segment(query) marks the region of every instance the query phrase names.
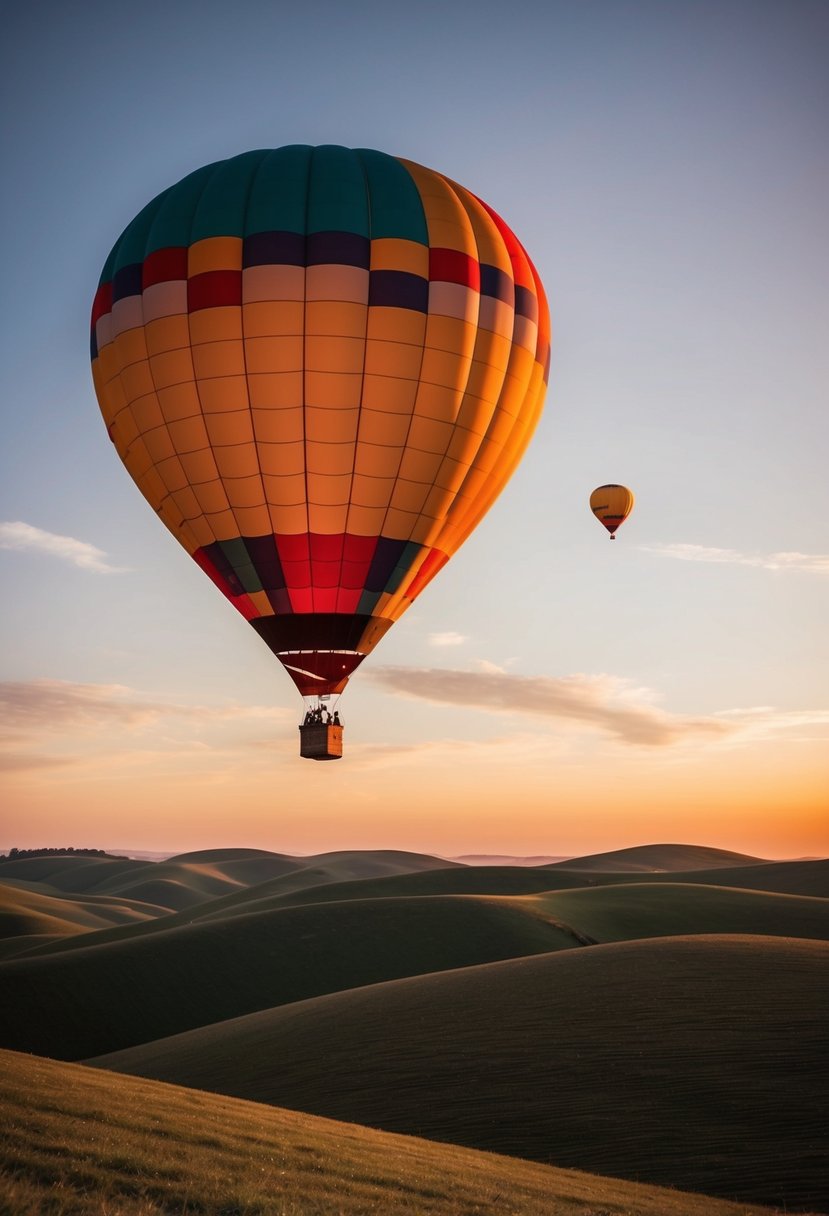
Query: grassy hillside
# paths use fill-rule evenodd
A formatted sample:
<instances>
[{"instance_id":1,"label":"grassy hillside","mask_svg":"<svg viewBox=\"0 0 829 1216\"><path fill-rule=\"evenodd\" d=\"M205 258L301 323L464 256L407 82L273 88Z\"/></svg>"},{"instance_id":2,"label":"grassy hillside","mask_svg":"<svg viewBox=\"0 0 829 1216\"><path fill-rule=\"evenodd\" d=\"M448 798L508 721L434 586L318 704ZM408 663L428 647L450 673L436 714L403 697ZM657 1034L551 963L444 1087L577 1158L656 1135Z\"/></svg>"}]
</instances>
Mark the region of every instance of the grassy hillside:
<instances>
[{"instance_id":1,"label":"grassy hillside","mask_svg":"<svg viewBox=\"0 0 829 1216\"><path fill-rule=\"evenodd\" d=\"M474 898L436 897L427 899L358 901L293 908L196 924L60 954L14 959L0 965L4 999L0 1004L0 1046L68 1059L98 1054L245 1013L330 992L400 977L578 946L580 940L543 910Z\"/></svg>"},{"instance_id":2,"label":"grassy hillside","mask_svg":"<svg viewBox=\"0 0 829 1216\"><path fill-rule=\"evenodd\" d=\"M772 938L664 938L575 950L404 980L337 994L213 1026L97 1060L97 1065L368 1125L585 1170L795 1208L829 1204L823 1140L829 1033L829 947L824 943Z\"/></svg>"},{"instance_id":3,"label":"grassy hillside","mask_svg":"<svg viewBox=\"0 0 829 1216\"><path fill-rule=\"evenodd\" d=\"M2 881L21 879L28 882L44 883L59 891L82 893L94 888L107 877L132 874L152 863L124 858L103 858L78 855L47 855L4 862L2 866Z\"/></svg>"},{"instance_id":4,"label":"grassy hillside","mask_svg":"<svg viewBox=\"0 0 829 1216\"><path fill-rule=\"evenodd\" d=\"M350 881L336 881L337 867L326 869L321 865L289 872L253 886L232 888L230 893L194 905L162 919L96 931L90 937L54 937L10 950L31 957L131 939L204 920L294 906L359 899L445 894L518 895L588 887L601 888L617 884L664 884L665 874L654 872L633 872L622 875L596 871L591 873L559 869L485 866L425 870ZM779 893L829 896L829 861L771 863L767 865L670 874L672 883L725 886ZM775 928L767 918L760 927L746 919L737 923L717 924L708 919L697 924L691 920L675 921L668 932L736 931L783 932L801 936L800 928Z\"/></svg>"},{"instance_id":5,"label":"grassy hillside","mask_svg":"<svg viewBox=\"0 0 829 1216\"><path fill-rule=\"evenodd\" d=\"M396 1136L239 1101L5 1052L0 1060L0 1210L20 1216L150 1216L190 1212L208 1216L443 1216L686 1216L770 1216L769 1210L582 1174L407 1137Z\"/></svg>"},{"instance_id":6,"label":"grassy hillside","mask_svg":"<svg viewBox=\"0 0 829 1216\"><path fill-rule=\"evenodd\" d=\"M829 859L804 861L784 861L732 868L728 867L706 872L671 874L671 881L688 881L711 882L718 885L786 894L829 897ZM648 881L656 876L648 876Z\"/></svg>"},{"instance_id":7,"label":"grassy hillside","mask_svg":"<svg viewBox=\"0 0 829 1216\"><path fill-rule=\"evenodd\" d=\"M0 939L32 934L70 935L124 923L139 923L159 915L161 909L134 901L116 898L100 899L69 898L42 894L35 889L27 889L0 883Z\"/></svg>"},{"instance_id":8,"label":"grassy hillside","mask_svg":"<svg viewBox=\"0 0 829 1216\"><path fill-rule=\"evenodd\" d=\"M485 866L432 871L290 889L278 883L269 883L227 896L193 910L192 917L203 919L238 912L343 900L443 894L518 895L555 891L608 887L620 884L664 885L666 876L663 872L593 873L563 869ZM772 893L811 896L829 896L829 862L783 862L737 870L690 871L670 874L670 882L688 885L728 887ZM697 929L693 926L675 931L752 931L747 929L732 930L721 928ZM291 875L292 883L303 876Z\"/></svg>"},{"instance_id":9,"label":"grassy hillside","mask_svg":"<svg viewBox=\"0 0 829 1216\"><path fill-rule=\"evenodd\" d=\"M338 852L304 858L247 849L224 849L187 853L161 862L69 856L44 856L5 863L0 878L4 884L22 886L51 897L71 895L102 899L115 897L157 906L157 914L179 913L220 898L245 900L247 889L263 885L267 891L287 891L308 886L451 867L456 864L426 855L391 850Z\"/></svg>"},{"instance_id":10,"label":"grassy hillside","mask_svg":"<svg viewBox=\"0 0 829 1216\"><path fill-rule=\"evenodd\" d=\"M44 934L69 935L86 930L112 926L112 922L88 909L82 901L71 902L0 884L0 939L31 934Z\"/></svg>"},{"instance_id":11,"label":"grassy hillside","mask_svg":"<svg viewBox=\"0 0 829 1216\"><path fill-rule=\"evenodd\" d=\"M694 934L749 934L829 940L829 900L712 886L662 882L626 884L566 890L521 897L513 902L535 907L568 924L585 937L604 943L654 937Z\"/></svg>"},{"instance_id":12,"label":"grassy hillside","mask_svg":"<svg viewBox=\"0 0 829 1216\"><path fill-rule=\"evenodd\" d=\"M595 870L622 873L632 871L688 871L757 864L765 860L747 855L705 846L678 844L653 844L622 849L555 862L548 868L562 867L572 870Z\"/></svg>"},{"instance_id":13,"label":"grassy hillside","mask_svg":"<svg viewBox=\"0 0 829 1216\"><path fill-rule=\"evenodd\" d=\"M288 884L278 881L259 885L223 898L193 911L196 917L204 919L233 914L245 914L252 911L345 900L447 895L516 895L546 891L554 887L583 885L585 876L557 875L551 877L547 870L516 867L459 867L398 874L344 881L318 881L314 872L292 875Z\"/></svg>"}]
</instances>

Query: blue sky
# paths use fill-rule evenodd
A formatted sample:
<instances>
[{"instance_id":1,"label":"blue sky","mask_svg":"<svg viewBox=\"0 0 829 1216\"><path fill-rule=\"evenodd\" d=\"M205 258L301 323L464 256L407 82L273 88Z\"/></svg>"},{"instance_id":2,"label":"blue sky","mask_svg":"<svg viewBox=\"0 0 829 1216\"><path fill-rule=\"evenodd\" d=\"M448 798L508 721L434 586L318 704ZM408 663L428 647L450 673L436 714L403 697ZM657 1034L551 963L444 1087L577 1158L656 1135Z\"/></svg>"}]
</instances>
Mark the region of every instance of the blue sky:
<instances>
[{"instance_id":1,"label":"blue sky","mask_svg":"<svg viewBox=\"0 0 829 1216\"><path fill-rule=\"evenodd\" d=\"M828 548L825 540L829 291L826 4L756 0L436 4L94 3L71 6L31 3L10 16L2 56L7 121L3 136L6 323L3 328L0 520L63 539L0 529L6 710L3 744L12 811L9 844L52 844L60 801L92 807L75 843L185 847L201 841L188 799L211 800L202 783L261 794L274 782L304 814L277 829L264 813L233 834L217 794L208 840L294 850L376 844L450 851L561 852L679 838L778 853L824 850ZM346 694L352 767L302 765L294 756L298 697L273 658L160 526L113 454L94 399L88 365L88 315L100 268L118 233L148 199L201 164L249 149L298 142L375 147L435 168L477 192L513 226L538 267L550 299L554 350L545 417L519 471L478 531L369 660ZM611 546L586 508L593 486L620 480L637 491L637 510ZM619 705L658 715L672 741L650 746L607 726ZM622 786L648 814L608 813L609 791ZM519 828L499 811L514 791L527 812ZM458 812L426 820L421 807L443 796ZM528 714L529 680L544 680L541 709ZM758 781L765 790L760 831L751 813ZM349 809L334 827L319 798ZM707 835L694 812L701 798L712 809ZM122 822L105 818L114 798L124 803ZM99 567L69 541L100 549ZM186 722L169 706L204 710ZM401 800L392 826L382 808ZM463 675L450 690L445 668Z\"/></svg>"}]
</instances>

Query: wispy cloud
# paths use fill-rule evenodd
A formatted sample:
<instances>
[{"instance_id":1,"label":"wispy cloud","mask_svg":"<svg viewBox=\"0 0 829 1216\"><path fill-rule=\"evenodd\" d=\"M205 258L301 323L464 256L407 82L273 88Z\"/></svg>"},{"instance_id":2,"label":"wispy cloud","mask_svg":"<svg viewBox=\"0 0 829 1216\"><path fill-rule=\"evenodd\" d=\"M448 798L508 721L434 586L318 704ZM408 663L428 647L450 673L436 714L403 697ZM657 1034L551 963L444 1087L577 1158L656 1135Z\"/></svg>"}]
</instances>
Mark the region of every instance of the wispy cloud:
<instances>
[{"instance_id":1,"label":"wispy cloud","mask_svg":"<svg viewBox=\"0 0 829 1216\"><path fill-rule=\"evenodd\" d=\"M237 756L248 746L251 728L261 732L264 723L274 730L271 746L295 717L288 709L257 705L193 705L150 698L124 686L83 684L45 680L0 683L0 770L10 773L49 769L91 761L100 771L113 760L124 766L140 762L143 756L150 765L205 754L213 761L219 757Z\"/></svg>"},{"instance_id":2,"label":"wispy cloud","mask_svg":"<svg viewBox=\"0 0 829 1216\"><path fill-rule=\"evenodd\" d=\"M163 772L169 781L182 777L214 781L223 770L230 778L238 769L238 760L250 753L250 738L269 730L271 752L263 751L263 762L270 762L297 714L274 705L192 705L150 696L121 685L88 685L58 679L0 683L0 770L10 778L40 771L46 779L52 770L58 775L106 777L115 773L140 777L147 772Z\"/></svg>"},{"instance_id":3,"label":"wispy cloud","mask_svg":"<svg viewBox=\"0 0 829 1216\"><path fill-rule=\"evenodd\" d=\"M739 735L738 742L751 742L768 738L785 736L791 740L809 742L824 739L829 731L829 709L784 710L773 706L743 707L718 712L716 717L737 727Z\"/></svg>"},{"instance_id":4,"label":"wispy cloud","mask_svg":"<svg viewBox=\"0 0 829 1216\"><path fill-rule=\"evenodd\" d=\"M731 733L734 726L715 717L689 717L670 714L653 705L646 690L635 689L625 682L610 676L573 675L565 677L531 677L508 674L499 670L475 671L381 667L365 672L370 679L398 695L446 704L499 713L515 713L579 723L604 731L623 743L653 746L666 746L694 736L721 737Z\"/></svg>"},{"instance_id":5,"label":"wispy cloud","mask_svg":"<svg viewBox=\"0 0 829 1216\"><path fill-rule=\"evenodd\" d=\"M348 750L349 769L380 769L407 766L419 769L445 767L457 769L459 762L467 757L479 767L499 768L520 766L524 768L540 763L548 764L552 758L563 758L568 746L562 739L554 735L528 731L511 733L487 737L484 744L479 738L462 738L451 735L404 744L379 742L349 743Z\"/></svg>"},{"instance_id":6,"label":"wispy cloud","mask_svg":"<svg viewBox=\"0 0 829 1216\"><path fill-rule=\"evenodd\" d=\"M430 645L436 647L451 647L461 645L468 640L467 636L454 631L446 631L444 632L434 632L429 634L428 640Z\"/></svg>"},{"instance_id":7,"label":"wispy cloud","mask_svg":"<svg viewBox=\"0 0 829 1216\"><path fill-rule=\"evenodd\" d=\"M793 572L829 575L829 555L807 554L796 552L778 552L770 554L746 554L736 550L684 543L642 546L643 551L684 561L740 565L780 572Z\"/></svg>"},{"instance_id":8,"label":"wispy cloud","mask_svg":"<svg viewBox=\"0 0 829 1216\"><path fill-rule=\"evenodd\" d=\"M60 768L77 763L76 757L66 756L52 756L22 753L18 754L4 754L0 751L0 772L6 772L10 773L19 772L40 771L45 769Z\"/></svg>"},{"instance_id":9,"label":"wispy cloud","mask_svg":"<svg viewBox=\"0 0 829 1216\"><path fill-rule=\"evenodd\" d=\"M0 549L36 552L59 558L69 562L80 568L100 573L122 573L126 568L110 565L105 552L93 545L75 538L49 532L20 521L0 523Z\"/></svg>"},{"instance_id":10,"label":"wispy cloud","mask_svg":"<svg viewBox=\"0 0 829 1216\"><path fill-rule=\"evenodd\" d=\"M294 718L289 710L277 707L228 705L220 706L190 705L144 698L140 693L121 685L80 684L57 680L42 679L28 682L0 682L0 728L28 731L33 727L50 728L97 726L104 722L130 727L141 727L165 718L176 718L199 722L224 722L268 719L281 722Z\"/></svg>"}]
</instances>

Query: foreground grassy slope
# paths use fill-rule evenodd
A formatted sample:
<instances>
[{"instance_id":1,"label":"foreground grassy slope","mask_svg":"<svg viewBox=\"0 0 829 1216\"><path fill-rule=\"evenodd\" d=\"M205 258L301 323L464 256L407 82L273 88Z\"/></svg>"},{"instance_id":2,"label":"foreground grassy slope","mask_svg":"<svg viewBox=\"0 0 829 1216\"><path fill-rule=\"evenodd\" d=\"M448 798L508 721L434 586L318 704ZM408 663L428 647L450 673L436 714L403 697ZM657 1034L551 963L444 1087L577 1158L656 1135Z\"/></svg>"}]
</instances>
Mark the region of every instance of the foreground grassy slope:
<instances>
[{"instance_id":1,"label":"foreground grassy slope","mask_svg":"<svg viewBox=\"0 0 829 1216\"><path fill-rule=\"evenodd\" d=\"M191 1212L207 1216L480 1216L687 1216L769 1216L769 1210L568 1171L416 1139L395 1136L249 1103L0 1051L0 1210L19 1216L139 1216Z\"/></svg>"},{"instance_id":2,"label":"foreground grassy slope","mask_svg":"<svg viewBox=\"0 0 829 1216\"><path fill-rule=\"evenodd\" d=\"M0 1004L0 1046L68 1059L94 1055L260 1009L334 991L400 977L578 946L579 939L542 910L473 898L437 897L427 899L358 901L293 908L193 925L65 953L14 959L0 965L3 1000Z\"/></svg>"},{"instance_id":3,"label":"foreground grassy slope","mask_svg":"<svg viewBox=\"0 0 829 1216\"><path fill-rule=\"evenodd\" d=\"M377 1127L605 1174L766 1203L822 1209L829 1201L823 1135L829 1037L829 947L824 943L773 938L703 937L658 939L549 954L364 988L265 1012L102 1058L97 1065Z\"/></svg>"}]
</instances>

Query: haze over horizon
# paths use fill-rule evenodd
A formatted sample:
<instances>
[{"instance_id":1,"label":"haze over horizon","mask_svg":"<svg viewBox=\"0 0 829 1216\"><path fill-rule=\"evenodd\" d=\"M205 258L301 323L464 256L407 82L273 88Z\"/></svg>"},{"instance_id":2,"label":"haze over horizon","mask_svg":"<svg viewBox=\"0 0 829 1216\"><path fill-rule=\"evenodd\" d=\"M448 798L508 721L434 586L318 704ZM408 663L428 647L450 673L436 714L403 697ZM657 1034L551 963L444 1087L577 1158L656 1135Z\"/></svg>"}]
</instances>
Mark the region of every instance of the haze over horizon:
<instances>
[{"instance_id":1,"label":"haze over horizon","mask_svg":"<svg viewBox=\"0 0 829 1216\"><path fill-rule=\"evenodd\" d=\"M4 131L7 320L3 330L0 573L5 585L0 676L0 759L7 847L100 847L127 839L139 851L251 846L300 856L341 849L399 849L440 855L578 856L664 840L718 847L770 859L823 856L829 852L829 702L827 695L826 403L829 254L825 237L828 8L815 0L558 2L509 11L485 1L394 13L372 0L348 7L312 0L298 14L255 0L237 5L147 2L139 11L94 0L80 11L33 4L9 15L3 72L11 118ZM342 704L346 757L335 765L304 764L296 754L301 702L273 656L158 523L113 453L95 399L88 366L88 314L102 264L117 235L150 198L200 165L256 147L337 142L406 156L461 182L498 210L527 248L547 289L554 330L546 410L525 458L489 516L353 678ZM636 490L637 507L612 546L586 506L594 485L622 481Z\"/></svg>"}]
</instances>

